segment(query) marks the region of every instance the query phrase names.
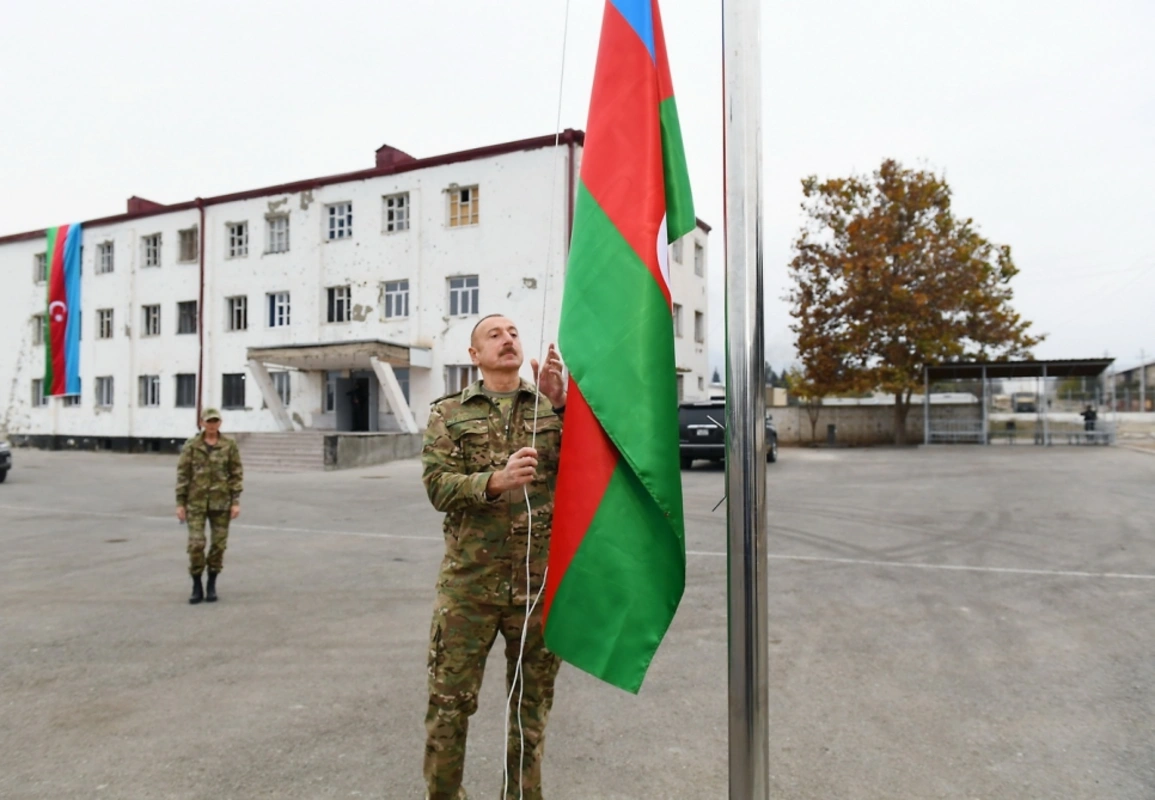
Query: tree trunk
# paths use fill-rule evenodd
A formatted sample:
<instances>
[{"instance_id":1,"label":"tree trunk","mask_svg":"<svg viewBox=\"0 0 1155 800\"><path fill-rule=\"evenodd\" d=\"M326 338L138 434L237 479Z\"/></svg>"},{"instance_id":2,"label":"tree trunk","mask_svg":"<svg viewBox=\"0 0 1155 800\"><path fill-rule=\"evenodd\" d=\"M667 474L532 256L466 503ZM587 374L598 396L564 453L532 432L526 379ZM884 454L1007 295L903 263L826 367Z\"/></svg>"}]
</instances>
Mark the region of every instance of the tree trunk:
<instances>
[{"instance_id":1,"label":"tree trunk","mask_svg":"<svg viewBox=\"0 0 1155 800\"><path fill-rule=\"evenodd\" d=\"M904 446L906 443L906 421L909 408L909 398L904 401L903 392L897 392L895 399L895 430L894 441L897 446Z\"/></svg>"},{"instance_id":2,"label":"tree trunk","mask_svg":"<svg viewBox=\"0 0 1155 800\"><path fill-rule=\"evenodd\" d=\"M811 424L812 436L812 444L816 442L816 427L820 411L820 409L818 405L807 404L807 413Z\"/></svg>"}]
</instances>

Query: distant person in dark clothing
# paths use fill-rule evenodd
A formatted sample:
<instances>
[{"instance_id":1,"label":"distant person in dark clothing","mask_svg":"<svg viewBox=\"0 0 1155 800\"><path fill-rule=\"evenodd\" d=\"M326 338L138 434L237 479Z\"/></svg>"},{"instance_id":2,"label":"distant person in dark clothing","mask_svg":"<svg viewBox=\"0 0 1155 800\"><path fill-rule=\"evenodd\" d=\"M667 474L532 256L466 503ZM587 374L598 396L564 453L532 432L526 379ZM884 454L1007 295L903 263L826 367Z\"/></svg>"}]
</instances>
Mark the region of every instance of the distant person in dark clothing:
<instances>
[{"instance_id":1,"label":"distant person in dark clothing","mask_svg":"<svg viewBox=\"0 0 1155 800\"><path fill-rule=\"evenodd\" d=\"M1084 420L1084 430L1088 433L1094 432L1096 425L1097 413L1093 406L1088 405L1085 410L1081 415Z\"/></svg>"}]
</instances>

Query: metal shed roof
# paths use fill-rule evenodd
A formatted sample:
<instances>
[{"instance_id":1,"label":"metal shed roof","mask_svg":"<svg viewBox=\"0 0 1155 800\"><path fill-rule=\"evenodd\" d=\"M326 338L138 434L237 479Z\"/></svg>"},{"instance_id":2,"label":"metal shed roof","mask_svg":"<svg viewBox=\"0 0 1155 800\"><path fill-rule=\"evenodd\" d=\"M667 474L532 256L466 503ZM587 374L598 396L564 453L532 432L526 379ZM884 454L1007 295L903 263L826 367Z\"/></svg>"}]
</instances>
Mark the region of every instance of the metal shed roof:
<instances>
[{"instance_id":1,"label":"metal shed roof","mask_svg":"<svg viewBox=\"0 0 1155 800\"><path fill-rule=\"evenodd\" d=\"M1098 377L1114 362L1113 358L1090 359L970 362L950 363L928 367L926 373L929 380L978 379L983 377L985 371L986 378L999 379L1051 377L1065 378L1074 377Z\"/></svg>"}]
</instances>

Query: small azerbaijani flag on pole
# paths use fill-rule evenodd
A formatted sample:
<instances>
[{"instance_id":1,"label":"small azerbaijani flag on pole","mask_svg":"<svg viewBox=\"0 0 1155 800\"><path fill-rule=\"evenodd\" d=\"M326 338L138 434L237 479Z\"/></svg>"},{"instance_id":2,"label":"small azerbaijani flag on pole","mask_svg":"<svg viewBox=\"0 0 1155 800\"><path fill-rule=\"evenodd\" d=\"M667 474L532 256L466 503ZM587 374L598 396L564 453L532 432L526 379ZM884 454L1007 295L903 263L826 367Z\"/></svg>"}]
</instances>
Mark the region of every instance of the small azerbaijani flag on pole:
<instances>
[{"instance_id":1,"label":"small azerbaijani flag on pole","mask_svg":"<svg viewBox=\"0 0 1155 800\"><path fill-rule=\"evenodd\" d=\"M48 289L45 339L47 343L44 388L45 395L79 395L81 391L79 372L80 312L80 255L82 226L78 223L48 229L46 255L48 270Z\"/></svg>"},{"instance_id":2,"label":"small azerbaijani flag on pole","mask_svg":"<svg viewBox=\"0 0 1155 800\"><path fill-rule=\"evenodd\" d=\"M680 602L685 582L685 547L678 432L676 372L667 252L669 243L689 233L696 224L657 0L607 0L588 121L562 307L559 344L571 376L556 494L544 611L546 646L566 661L618 687L636 693Z\"/></svg>"}]
</instances>

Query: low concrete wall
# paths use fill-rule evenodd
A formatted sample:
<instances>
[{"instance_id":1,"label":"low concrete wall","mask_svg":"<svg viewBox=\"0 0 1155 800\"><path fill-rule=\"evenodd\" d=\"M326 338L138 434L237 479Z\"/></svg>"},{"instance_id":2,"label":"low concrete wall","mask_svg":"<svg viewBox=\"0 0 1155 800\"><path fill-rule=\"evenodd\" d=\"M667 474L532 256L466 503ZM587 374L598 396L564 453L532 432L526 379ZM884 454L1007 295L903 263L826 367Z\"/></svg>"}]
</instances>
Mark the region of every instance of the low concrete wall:
<instances>
[{"instance_id":1,"label":"low concrete wall","mask_svg":"<svg viewBox=\"0 0 1155 800\"><path fill-rule=\"evenodd\" d=\"M415 457L422 451L422 434L394 433L341 433L325 435L325 469L330 470L369 466Z\"/></svg>"},{"instance_id":2,"label":"low concrete wall","mask_svg":"<svg viewBox=\"0 0 1155 800\"><path fill-rule=\"evenodd\" d=\"M811 433L811 422L806 408L802 406L770 409L778 432L780 446L809 446L813 441L823 445L827 440L827 425L836 425L836 444L844 446L866 446L894 444L894 406L865 405L860 406L820 406L813 440ZM981 408L976 404L936 404L931 408L932 420L981 420ZM906 417L906 440L908 444L922 444L924 436L923 405L912 405Z\"/></svg>"},{"instance_id":3,"label":"low concrete wall","mask_svg":"<svg viewBox=\"0 0 1155 800\"><path fill-rule=\"evenodd\" d=\"M126 453L154 453L179 454L188 438L130 437L91 436L71 434L12 434L9 439L13 446L56 451L67 450L106 451ZM190 436L196 433L192 431Z\"/></svg>"}]
</instances>

